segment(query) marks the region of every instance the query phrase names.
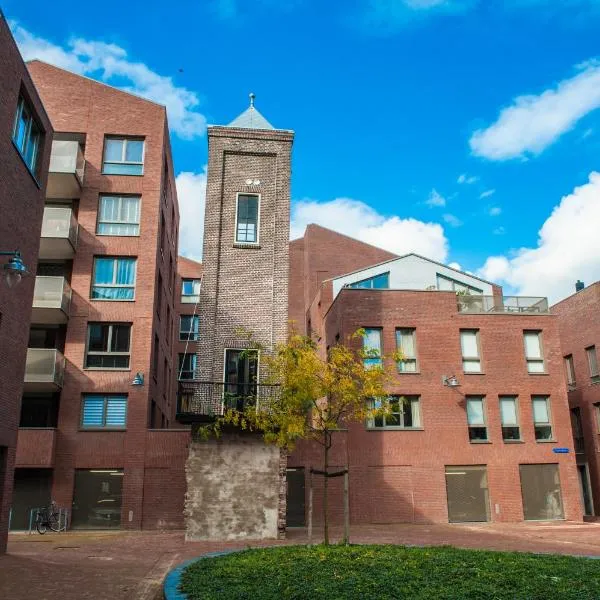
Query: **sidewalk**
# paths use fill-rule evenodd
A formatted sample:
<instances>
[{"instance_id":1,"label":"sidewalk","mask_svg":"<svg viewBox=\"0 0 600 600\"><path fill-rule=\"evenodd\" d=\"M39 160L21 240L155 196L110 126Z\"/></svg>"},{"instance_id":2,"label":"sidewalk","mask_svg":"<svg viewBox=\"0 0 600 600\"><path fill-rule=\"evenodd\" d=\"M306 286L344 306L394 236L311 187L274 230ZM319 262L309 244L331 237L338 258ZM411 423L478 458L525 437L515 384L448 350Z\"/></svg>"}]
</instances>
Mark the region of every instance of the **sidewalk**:
<instances>
[{"instance_id":1,"label":"sidewalk","mask_svg":"<svg viewBox=\"0 0 600 600\"><path fill-rule=\"evenodd\" d=\"M293 544L306 543L306 530L291 529L285 542L208 542L186 543L182 532L73 532L41 536L37 535L10 534L8 554L0 557L0 598L10 600L88 600L154 600L161 597L161 586L165 575L177 563L204 553L231 548L240 548L279 544ZM462 547L574 554L600 557L600 523L580 523L556 522L547 523L449 525L445 524L354 526L351 530L351 541L355 543L381 543L427 545L451 545ZM338 540L342 531L334 527L331 540Z\"/></svg>"}]
</instances>

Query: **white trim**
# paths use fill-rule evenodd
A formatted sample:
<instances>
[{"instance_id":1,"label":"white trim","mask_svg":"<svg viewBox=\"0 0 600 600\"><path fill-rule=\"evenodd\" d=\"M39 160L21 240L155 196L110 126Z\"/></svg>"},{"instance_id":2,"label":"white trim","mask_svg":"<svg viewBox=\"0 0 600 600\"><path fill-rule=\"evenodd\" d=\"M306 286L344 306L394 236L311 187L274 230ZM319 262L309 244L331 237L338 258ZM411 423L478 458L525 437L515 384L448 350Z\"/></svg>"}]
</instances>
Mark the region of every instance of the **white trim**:
<instances>
[{"instance_id":1,"label":"white trim","mask_svg":"<svg viewBox=\"0 0 600 600\"><path fill-rule=\"evenodd\" d=\"M247 192L236 192L235 214L234 227L234 244L237 244L251 246L260 246L260 225L261 193ZM258 198L257 216L256 233L256 242L239 241L237 238L238 214L238 204L240 195L245 196L253 196Z\"/></svg>"}]
</instances>

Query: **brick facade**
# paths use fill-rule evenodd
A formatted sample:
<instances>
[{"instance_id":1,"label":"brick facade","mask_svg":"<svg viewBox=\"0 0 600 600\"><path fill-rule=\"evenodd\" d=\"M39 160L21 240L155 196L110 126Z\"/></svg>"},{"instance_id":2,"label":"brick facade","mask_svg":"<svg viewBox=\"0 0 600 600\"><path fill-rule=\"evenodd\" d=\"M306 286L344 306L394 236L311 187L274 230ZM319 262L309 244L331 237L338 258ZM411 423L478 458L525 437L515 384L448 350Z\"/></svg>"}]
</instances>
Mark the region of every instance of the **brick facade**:
<instances>
[{"instance_id":1,"label":"brick facade","mask_svg":"<svg viewBox=\"0 0 600 600\"><path fill-rule=\"evenodd\" d=\"M571 354L573 361L575 380L568 393L570 409L579 409L581 417L583 444L582 451L577 454L577 464L588 469L594 515L600 515L600 422L599 418L600 394L600 381L591 375L586 349L594 346L600 353L600 321L598 317L600 309L600 282L596 282L583 290L554 305L551 310L557 315L560 329L561 355L565 357ZM586 476L585 471L580 476Z\"/></svg>"},{"instance_id":2,"label":"brick facade","mask_svg":"<svg viewBox=\"0 0 600 600\"><path fill-rule=\"evenodd\" d=\"M52 135L52 127L3 15L0 10L0 133L0 214L0 251L20 250L23 261L31 273L35 274L36 270ZM4 265L9 258L0 256L0 377L0 554L5 551L12 492L19 417L25 370L30 314L35 278L31 276L25 276L19 285L9 289L4 282ZM33 111L35 119L43 134L36 171L32 174L12 140L19 97L24 97Z\"/></svg>"}]
</instances>

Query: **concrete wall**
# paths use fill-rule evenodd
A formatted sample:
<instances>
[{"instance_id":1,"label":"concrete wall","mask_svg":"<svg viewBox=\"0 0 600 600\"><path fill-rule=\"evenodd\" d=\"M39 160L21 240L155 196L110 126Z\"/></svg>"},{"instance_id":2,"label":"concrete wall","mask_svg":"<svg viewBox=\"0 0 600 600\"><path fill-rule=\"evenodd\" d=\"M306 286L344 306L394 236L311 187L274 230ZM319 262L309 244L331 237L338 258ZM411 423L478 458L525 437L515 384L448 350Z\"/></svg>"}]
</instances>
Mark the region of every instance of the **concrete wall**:
<instances>
[{"instance_id":1,"label":"concrete wall","mask_svg":"<svg viewBox=\"0 0 600 600\"><path fill-rule=\"evenodd\" d=\"M274 539L278 537L278 527L281 484L280 471L280 452L277 447L266 445L260 436L227 434L216 440L191 442L186 467L187 492L184 512L186 519L186 540Z\"/></svg>"}]
</instances>

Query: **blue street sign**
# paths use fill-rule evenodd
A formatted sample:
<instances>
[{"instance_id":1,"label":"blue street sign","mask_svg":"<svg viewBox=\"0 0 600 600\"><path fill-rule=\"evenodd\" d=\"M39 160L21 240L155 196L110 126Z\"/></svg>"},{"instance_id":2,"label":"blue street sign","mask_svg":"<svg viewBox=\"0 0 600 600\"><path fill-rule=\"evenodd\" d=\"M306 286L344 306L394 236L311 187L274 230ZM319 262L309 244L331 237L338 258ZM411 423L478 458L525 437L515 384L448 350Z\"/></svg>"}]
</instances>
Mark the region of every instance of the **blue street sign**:
<instances>
[{"instance_id":1,"label":"blue street sign","mask_svg":"<svg viewBox=\"0 0 600 600\"><path fill-rule=\"evenodd\" d=\"M555 453L569 453L569 449L567 448L556 447L551 450Z\"/></svg>"}]
</instances>

